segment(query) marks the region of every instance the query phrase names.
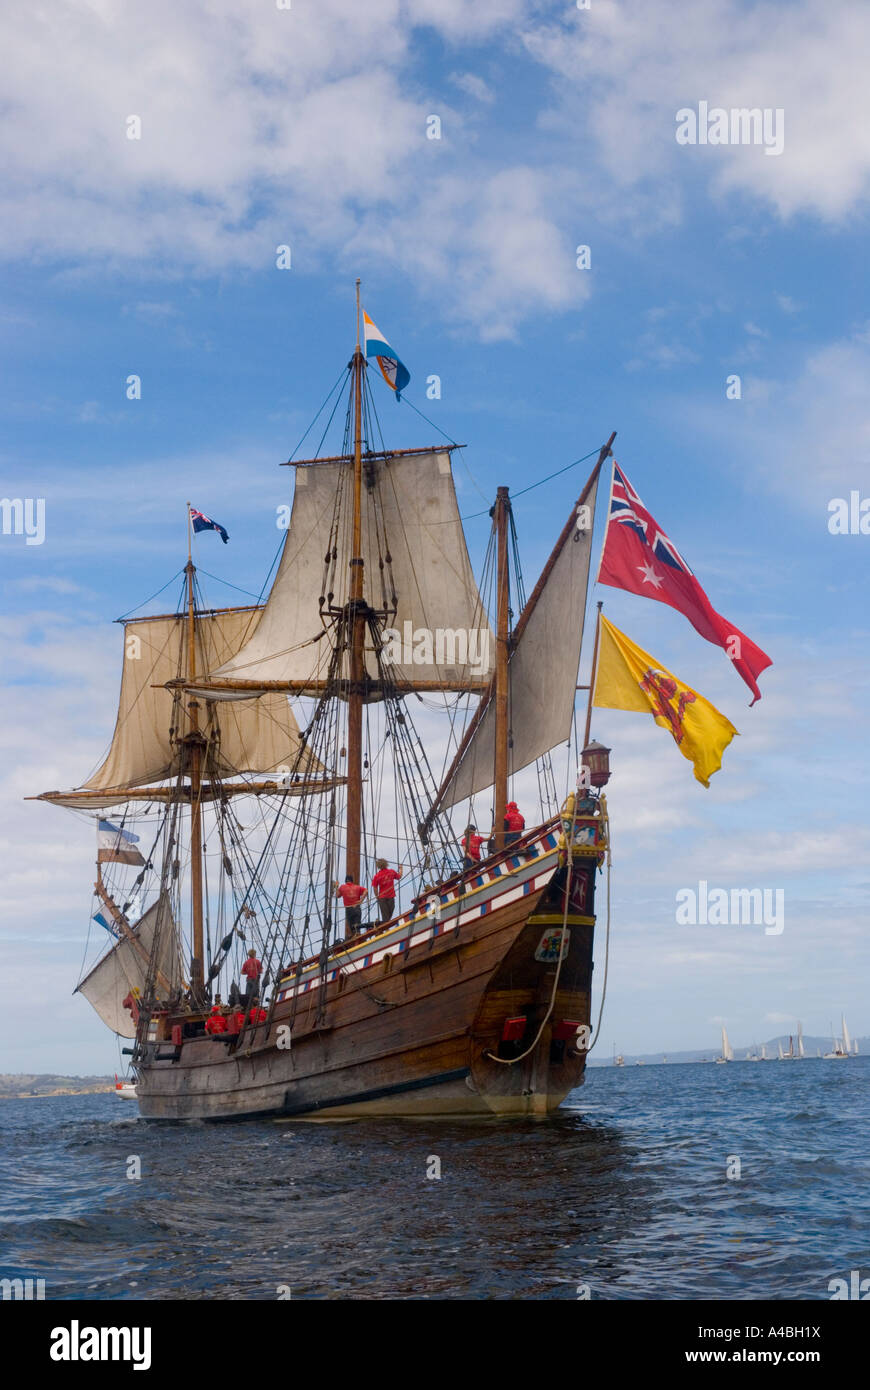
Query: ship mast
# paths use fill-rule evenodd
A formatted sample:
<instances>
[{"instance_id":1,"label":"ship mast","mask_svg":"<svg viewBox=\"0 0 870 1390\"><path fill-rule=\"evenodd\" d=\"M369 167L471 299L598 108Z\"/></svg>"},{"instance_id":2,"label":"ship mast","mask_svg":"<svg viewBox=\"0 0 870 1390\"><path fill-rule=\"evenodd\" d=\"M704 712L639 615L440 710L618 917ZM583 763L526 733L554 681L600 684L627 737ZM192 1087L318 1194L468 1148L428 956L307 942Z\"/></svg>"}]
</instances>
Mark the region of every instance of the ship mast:
<instances>
[{"instance_id":1,"label":"ship mast","mask_svg":"<svg viewBox=\"0 0 870 1390\"><path fill-rule=\"evenodd\" d=\"M497 628L496 635L494 765L494 846L496 853L504 848L504 822L507 798L508 773L509 701L509 587L508 564L508 519L510 506L507 486L498 486L494 513L497 554Z\"/></svg>"},{"instance_id":2,"label":"ship mast","mask_svg":"<svg viewBox=\"0 0 870 1390\"><path fill-rule=\"evenodd\" d=\"M360 278L356 279L356 312L357 320L356 345L353 361L355 409L354 433L353 525L349 604L347 629L350 647L350 663L348 701L346 874L360 883L361 814L362 810L362 727L364 668L365 606L363 598L364 574L361 529L362 455L362 400L364 361L360 346Z\"/></svg>"},{"instance_id":3,"label":"ship mast","mask_svg":"<svg viewBox=\"0 0 870 1390\"><path fill-rule=\"evenodd\" d=\"M195 1004L204 1003L204 961L201 788L202 784L202 736L199 730L199 703L193 694L188 702L189 728L185 741L189 754L191 825L190 857L192 922L191 1001ZM185 569L187 585L188 617L188 678L192 683L196 678L194 567L192 560L191 516L190 505L188 501L188 561Z\"/></svg>"}]
</instances>

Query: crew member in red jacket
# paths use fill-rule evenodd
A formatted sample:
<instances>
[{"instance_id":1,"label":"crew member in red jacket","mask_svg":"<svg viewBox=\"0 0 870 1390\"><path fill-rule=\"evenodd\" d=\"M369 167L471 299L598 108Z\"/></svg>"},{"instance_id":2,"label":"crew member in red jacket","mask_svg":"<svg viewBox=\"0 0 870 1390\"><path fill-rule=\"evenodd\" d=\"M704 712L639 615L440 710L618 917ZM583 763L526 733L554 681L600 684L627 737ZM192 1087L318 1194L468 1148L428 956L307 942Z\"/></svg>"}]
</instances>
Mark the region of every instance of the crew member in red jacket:
<instances>
[{"instance_id":1,"label":"crew member in red jacket","mask_svg":"<svg viewBox=\"0 0 870 1390\"><path fill-rule=\"evenodd\" d=\"M476 825L469 824L460 842L465 854L463 869L467 870L480 863L480 852L484 837L476 833Z\"/></svg>"},{"instance_id":2,"label":"crew member in red jacket","mask_svg":"<svg viewBox=\"0 0 870 1390\"><path fill-rule=\"evenodd\" d=\"M256 950L251 948L241 970L242 975L246 978L245 995L245 1008L249 1006L254 997L258 992L258 981L263 968L262 963L257 957Z\"/></svg>"},{"instance_id":3,"label":"crew member in red jacket","mask_svg":"<svg viewBox=\"0 0 870 1390\"><path fill-rule=\"evenodd\" d=\"M525 827L525 821L515 802L511 801L506 806L504 821L504 828L505 832L504 843L506 847L513 844L520 839Z\"/></svg>"},{"instance_id":4,"label":"crew member in red jacket","mask_svg":"<svg viewBox=\"0 0 870 1390\"><path fill-rule=\"evenodd\" d=\"M227 1020L223 1013L221 1005L215 1004L212 1008L205 1025L205 1031L209 1034L220 1034L227 1032Z\"/></svg>"},{"instance_id":5,"label":"crew member in red jacket","mask_svg":"<svg viewBox=\"0 0 870 1390\"><path fill-rule=\"evenodd\" d=\"M337 880L334 884L336 896L341 898L345 908L345 941L359 933L361 922L361 903L367 895L367 890L364 886L356 882L350 873L343 884L339 885Z\"/></svg>"},{"instance_id":6,"label":"crew member in red jacket","mask_svg":"<svg viewBox=\"0 0 870 1390\"><path fill-rule=\"evenodd\" d=\"M377 859L376 864L377 871L373 877L371 883L377 901L381 922L387 922L393 917L395 909L395 898L396 894L395 885L400 878L404 870L404 866L400 865L398 871L390 869L385 859Z\"/></svg>"}]
</instances>

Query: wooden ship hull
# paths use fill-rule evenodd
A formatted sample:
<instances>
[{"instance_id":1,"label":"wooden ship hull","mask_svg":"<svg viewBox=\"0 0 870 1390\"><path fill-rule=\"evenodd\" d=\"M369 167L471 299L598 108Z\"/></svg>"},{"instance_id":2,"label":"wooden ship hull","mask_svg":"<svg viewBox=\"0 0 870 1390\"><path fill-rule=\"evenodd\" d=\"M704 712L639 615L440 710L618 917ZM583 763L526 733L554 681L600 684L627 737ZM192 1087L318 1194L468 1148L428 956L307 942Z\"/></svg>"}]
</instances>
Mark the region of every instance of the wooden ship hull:
<instances>
[{"instance_id":1,"label":"wooden ship hull","mask_svg":"<svg viewBox=\"0 0 870 1390\"><path fill-rule=\"evenodd\" d=\"M203 1035L204 1019L170 1014L152 1016L136 1064L140 1113L147 1119L223 1119L260 1115L328 1119L374 1116L468 1116L545 1117L583 1080L586 1051L577 1029L590 1023L595 873L606 849L603 820L578 817L571 846L570 818L543 827L472 871L439 887L439 912L412 911L330 953L325 965L315 958L279 980L269 1020L234 1037Z\"/></svg>"}]
</instances>

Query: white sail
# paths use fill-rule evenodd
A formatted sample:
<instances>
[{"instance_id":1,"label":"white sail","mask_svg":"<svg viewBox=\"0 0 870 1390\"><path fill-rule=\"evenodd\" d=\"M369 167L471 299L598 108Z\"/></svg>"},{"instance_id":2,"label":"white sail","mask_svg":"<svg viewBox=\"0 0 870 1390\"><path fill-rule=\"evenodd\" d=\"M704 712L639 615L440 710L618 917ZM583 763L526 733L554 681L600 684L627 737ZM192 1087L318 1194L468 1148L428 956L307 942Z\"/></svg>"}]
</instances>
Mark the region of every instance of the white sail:
<instances>
[{"instance_id":1,"label":"white sail","mask_svg":"<svg viewBox=\"0 0 870 1390\"><path fill-rule=\"evenodd\" d=\"M734 1057L733 1050L729 1041L725 1026L723 1024L722 1031L722 1056L728 1061L733 1061Z\"/></svg>"},{"instance_id":2,"label":"white sail","mask_svg":"<svg viewBox=\"0 0 870 1390\"><path fill-rule=\"evenodd\" d=\"M778 1056L779 1060L784 1060L784 1055L782 1047L781 1041L778 1041L777 1045L778 1049Z\"/></svg>"},{"instance_id":3,"label":"white sail","mask_svg":"<svg viewBox=\"0 0 870 1390\"><path fill-rule=\"evenodd\" d=\"M852 1045L844 1014L841 1016L842 1026L842 1038L844 1051L848 1054L852 1051Z\"/></svg>"},{"instance_id":4,"label":"white sail","mask_svg":"<svg viewBox=\"0 0 870 1390\"><path fill-rule=\"evenodd\" d=\"M470 682L486 681L494 668L495 645L473 575L457 505L449 449L365 461L366 481L362 491L361 551L364 564L364 596L375 610L398 606L390 625L398 638L391 639L390 660L398 682L440 681L449 689L468 690ZM207 685L215 695L238 699L238 693L221 689L221 680L297 682L325 680L332 652L321 615L327 606L341 607L348 601L352 550L352 462L345 461L296 467L296 484L290 522L277 575L257 630L239 652L209 667ZM373 678L379 673L370 641L365 654L367 673Z\"/></svg>"},{"instance_id":5,"label":"white sail","mask_svg":"<svg viewBox=\"0 0 870 1390\"><path fill-rule=\"evenodd\" d=\"M761 1045L761 1060L767 1060L766 1055L766 1049L765 1045Z\"/></svg>"},{"instance_id":6,"label":"white sail","mask_svg":"<svg viewBox=\"0 0 870 1390\"><path fill-rule=\"evenodd\" d=\"M591 548L592 527L572 532L559 551L509 662L509 774L516 773L563 741L569 735L575 702L577 677L583 633ZM491 698L456 770L439 797L438 807L447 808L489 787L493 781L495 738L495 701ZM585 501L593 517L597 490L597 477Z\"/></svg>"},{"instance_id":7,"label":"white sail","mask_svg":"<svg viewBox=\"0 0 870 1390\"><path fill-rule=\"evenodd\" d=\"M164 894L131 929L142 950L138 950L128 937L121 938L79 984L76 990L83 994L105 1024L119 1036L130 1038L135 1036L136 1028L129 1010L123 1007L122 1001L132 989L145 990L147 962L157 939L157 970L175 988L181 979L178 957L178 936L168 900Z\"/></svg>"},{"instance_id":8,"label":"white sail","mask_svg":"<svg viewBox=\"0 0 870 1390\"><path fill-rule=\"evenodd\" d=\"M177 775L181 753L170 735L174 722L176 739L187 731L183 704L162 686L182 676L187 672L188 621L185 615L173 615L127 622L124 631L124 659L117 722L109 753L100 768L84 785L90 791L143 786ZM299 745L299 730L286 696L273 694L235 706L217 707L209 702L200 709L200 728L209 741L207 768L209 775L227 777L240 772L270 772L282 767L292 767ZM256 631L263 608L227 609L196 617L197 667L202 670L237 651L251 632Z\"/></svg>"},{"instance_id":9,"label":"white sail","mask_svg":"<svg viewBox=\"0 0 870 1390\"><path fill-rule=\"evenodd\" d=\"M805 1051L802 1030L802 1024L799 1020L798 1025L798 1054L799 1058L805 1058Z\"/></svg>"}]
</instances>

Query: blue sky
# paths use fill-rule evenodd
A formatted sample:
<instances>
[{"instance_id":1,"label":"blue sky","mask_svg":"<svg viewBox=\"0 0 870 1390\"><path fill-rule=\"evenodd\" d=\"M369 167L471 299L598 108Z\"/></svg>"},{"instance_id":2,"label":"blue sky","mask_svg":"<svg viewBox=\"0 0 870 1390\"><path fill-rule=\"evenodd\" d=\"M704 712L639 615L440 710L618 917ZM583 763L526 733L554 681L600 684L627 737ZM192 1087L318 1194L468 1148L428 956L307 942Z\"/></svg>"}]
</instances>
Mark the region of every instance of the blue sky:
<instances>
[{"instance_id":1,"label":"blue sky","mask_svg":"<svg viewBox=\"0 0 870 1390\"><path fill-rule=\"evenodd\" d=\"M867 537L828 534L828 500L870 490L869 333L865 272L870 139L865 96L870 14L846 3L635 5L595 0L587 12L566 4L295 0L289 12L254 4L154 2L145 13L85 0L0 19L6 62L0 325L3 496L46 499L45 544L0 535L3 634L2 903L3 1029L0 1070L112 1070L114 1046L84 1002L70 998L84 948L92 871L92 832L66 813L20 801L25 794L82 781L103 751L112 723L121 641L110 620L140 604L184 564L186 499L227 526L232 542L198 541L198 564L256 594L279 542L274 509L288 498L287 458L353 349L353 281L362 276L364 304L413 373L406 398L467 449L456 474L463 512L478 512L500 482L516 491L593 449L617 429L616 457L721 610L774 658L755 709L727 660L666 607L603 589L606 611L631 637L715 702L741 730L707 792L664 734L635 715L601 711L592 730L613 747L614 946L601 1048L640 1051L714 1044L723 1017L736 1044L780 1033L799 1017L813 1034L845 1008L853 1034L867 1033ZM674 893L703 879L718 885L785 889L786 929L676 927ZM675 111L703 102L784 110L785 148L677 145ZM582 482L579 469L520 498L516 509L528 589ZM435 431L381 390L377 405L387 441L397 447L436 441ZM486 546L486 517L468 527L475 560ZM292 269L276 269L276 246L292 246ZM742 399L726 400L726 377L741 375ZM125 399L129 374L141 376L142 400ZM142 140L125 138L130 113L142 117ZM441 376L442 399L425 399L429 374ZM576 268L577 245L591 247L591 269ZM425 138L430 115L441 118L441 140ZM234 593L204 580L215 603Z\"/></svg>"}]
</instances>

